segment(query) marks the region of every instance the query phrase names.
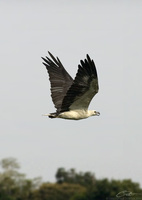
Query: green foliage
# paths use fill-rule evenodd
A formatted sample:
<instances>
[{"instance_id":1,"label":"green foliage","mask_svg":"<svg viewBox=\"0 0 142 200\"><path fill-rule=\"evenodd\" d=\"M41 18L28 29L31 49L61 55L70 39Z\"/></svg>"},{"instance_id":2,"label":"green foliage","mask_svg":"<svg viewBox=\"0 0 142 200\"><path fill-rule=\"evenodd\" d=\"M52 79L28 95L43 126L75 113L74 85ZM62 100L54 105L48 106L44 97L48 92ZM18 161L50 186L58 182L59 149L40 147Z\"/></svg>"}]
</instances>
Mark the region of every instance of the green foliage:
<instances>
[{"instance_id":1,"label":"green foliage","mask_svg":"<svg viewBox=\"0 0 142 200\"><path fill-rule=\"evenodd\" d=\"M89 172L84 172L86 173L81 172L77 173L73 168L67 171L63 168L59 168L56 173L56 177L57 183L68 183L79 184L87 187L91 185L94 185L96 180L94 174L93 174Z\"/></svg>"},{"instance_id":2,"label":"green foliage","mask_svg":"<svg viewBox=\"0 0 142 200\"><path fill-rule=\"evenodd\" d=\"M1 160L0 163L1 166L3 170L7 171L11 171L12 170L13 171L15 169L19 169L20 167L20 166L16 159L11 157L10 158L6 158Z\"/></svg>"},{"instance_id":3,"label":"green foliage","mask_svg":"<svg viewBox=\"0 0 142 200\"><path fill-rule=\"evenodd\" d=\"M84 193L80 194L76 194L69 199L72 200L88 200L88 197L86 193L82 194Z\"/></svg>"},{"instance_id":4,"label":"green foliage","mask_svg":"<svg viewBox=\"0 0 142 200\"><path fill-rule=\"evenodd\" d=\"M76 194L84 194L86 192L86 188L82 186L75 184L70 184L66 183L60 184L54 184L46 183L40 186L39 190L33 192L31 196L32 199L35 200L66 200L70 200L70 198Z\"/></svg>"},{"instance_id":5,"label":"green foliage","mask_svg":"<svg viewBox=\"0 0 142 200\"><path fill-rule=\"evenodd\" d=\"M131 179L121 181L117 180L110 180L110 181L107 179L104 179L100 180L96 180L96 182L95 187L92 187L88 189L86 195L86 199L83 200L103 200L110 197L116 197L116 193L117 194L122 191L127 190L125 191L130 191L136 193L141 193L142 195L142 190L139 185L138 183L135 183L130 180ZM72 199L75 200L79 200L77 199Z\"/></svg>"},{"instance_id":6,"label":"green foliage","mask_svg":"<svg viewBox=\"0 0 142 200\"><path fill-rule=\"evenodd\" d=\"M27 180L25 174L19 173L20 166L15 158L6 158L1 161L0 164L2 172L0 174L0 200L24 200L28 199L29 194L31 193L33 189L37 188L36 181L37 183L36 179L32 180Z\"/></svg>"},{"instance_id":7,"label":"green foliage","mask_svg":"<svg viewBox=\"0 0 142 200\"><path fill-rule=\"evenodd\" d=\"M107 178L103 179L96 179L94 175L90 172L84 172L86 173L81 172L77 173L75 169L66 170L63 168L59 168L56 173L56 183L42 183L40 178L35 178L31 180L30 179L26 179L26 175L19 172L20 166L16 159L12 158L7 158L0 161L1 170L0 173L0 200L104 200L110 197L116 197L116 193L117 194L122 191L130 191L133 193L137 193L142 195L142 190L138 183L133 183L130 179L126 180L108 180Z\"/></svg>"}]
</instances>

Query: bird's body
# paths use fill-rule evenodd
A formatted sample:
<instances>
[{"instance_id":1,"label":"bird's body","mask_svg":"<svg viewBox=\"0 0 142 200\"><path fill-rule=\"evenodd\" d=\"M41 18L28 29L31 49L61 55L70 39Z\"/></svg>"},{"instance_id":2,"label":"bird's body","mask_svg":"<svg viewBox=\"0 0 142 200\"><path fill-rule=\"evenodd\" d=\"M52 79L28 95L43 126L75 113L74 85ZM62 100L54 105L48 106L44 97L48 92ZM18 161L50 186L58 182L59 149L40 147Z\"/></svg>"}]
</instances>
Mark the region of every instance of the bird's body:
<instances>
[{"instance_id":1,"label":"bird's body","mask_svg":"<svg viewBox=\"0 0 142 200\"><path fill-rule=\"evenodd\" d=\"M42 58L44 61L43 65L44 64L49 74L49 78L51 83L51 96L56 109L57 109L56 113L51 113L47 115L51 118L59 118L77 120L87 118L91 116L98 115L100 114L94 110L88 110L88 107L91 101L94 96L98 91L99 87L98 86L98 80L96 68L93 59L92 61L88 55L87 56L87 60L86 58L83 62L81 59L80 63L81 63L78 67L78 71L74 80L71 77L64 68L62 64L58 58L57 59L49 52L48 52L52 59L52 61L50 58L46 57L47 58Z\"/></svg>"},{"instance_id":2,"label":"bird's body","mask_svg":"<svg viewBox=\"0 0 142 200\"><path fill-rule=\"evenodd\" d=\"M59 114L55 113L51 113L46 115L46 114L44 115L49 117L52 118L60 118L72 120L78 120L87 118L94 115L99 115L99 113L97 112L98 114L96 114L96 111L94 114L94 110L72 110L68 111L62 112Z\"/></svg>"}]
</instances>

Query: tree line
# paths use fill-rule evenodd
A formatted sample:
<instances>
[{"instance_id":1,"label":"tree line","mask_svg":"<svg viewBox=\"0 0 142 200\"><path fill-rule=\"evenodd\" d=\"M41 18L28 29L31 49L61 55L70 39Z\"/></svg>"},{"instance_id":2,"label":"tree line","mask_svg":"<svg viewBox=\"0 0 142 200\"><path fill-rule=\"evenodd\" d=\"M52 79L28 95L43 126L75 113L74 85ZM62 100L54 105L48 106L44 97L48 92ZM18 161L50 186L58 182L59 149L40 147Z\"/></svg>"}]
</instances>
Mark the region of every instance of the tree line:
<instances>
[{"instance_id":1,"label":"tree line","mask_svg":"<svg viewBox=\"0 0 142 200\"><path fill-rule=\"evenodd\" d=\"M117 194L122 191L130 191L134 193L142 194L142 189L138 183L136 183L129 179L121 180L108 180L107 178L101 179L97 179L93 173L89 172L78 172L74 169L67 170L64 168L58 168L55 175L56 179L56 183L44 182L42 181L41 177L37 177L33 179L27 179L25 174L19 172L20 166L15 158L5 158L0 161L0 168L1 166L0 175L0 200L104 200L107 198L116 197L116 193Z\"/></svg>"}]
</instances>

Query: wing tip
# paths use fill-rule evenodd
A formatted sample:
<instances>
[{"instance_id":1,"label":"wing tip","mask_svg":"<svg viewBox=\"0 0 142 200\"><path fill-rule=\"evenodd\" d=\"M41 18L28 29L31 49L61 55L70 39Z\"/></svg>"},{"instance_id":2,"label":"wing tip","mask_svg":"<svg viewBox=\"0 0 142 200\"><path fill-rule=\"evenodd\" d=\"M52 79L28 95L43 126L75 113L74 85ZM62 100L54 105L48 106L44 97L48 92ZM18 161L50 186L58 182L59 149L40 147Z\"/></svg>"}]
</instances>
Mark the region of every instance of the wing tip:
<instances>
[{"instance_id":1,"label":"wing tip","mask_svg":"<svg viewBox=\"0 0 142 200\"><path fill-rule=\"evenodd\" d=\"M53 55L52 54L49 50L48 53L52 59Z\"/></svg>"}]
</instances>

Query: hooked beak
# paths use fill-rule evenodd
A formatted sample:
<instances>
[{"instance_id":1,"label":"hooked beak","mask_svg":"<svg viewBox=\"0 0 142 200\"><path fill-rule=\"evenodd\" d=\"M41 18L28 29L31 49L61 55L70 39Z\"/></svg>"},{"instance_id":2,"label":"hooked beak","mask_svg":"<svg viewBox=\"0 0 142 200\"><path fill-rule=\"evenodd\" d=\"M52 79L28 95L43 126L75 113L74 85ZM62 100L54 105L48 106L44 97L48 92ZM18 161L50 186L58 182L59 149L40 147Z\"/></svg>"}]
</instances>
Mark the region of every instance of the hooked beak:
<instances>
[{"instance_id":1,"label":"hooked beak","mask_svg":"<svg viewBox=\"0 0 142 200\"><path fill-rule=\"evenodd\" d=\"M100 112L96 112L96 116L99 116L100 114Z\"/></svg>"}]
</instances>

